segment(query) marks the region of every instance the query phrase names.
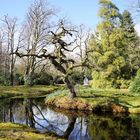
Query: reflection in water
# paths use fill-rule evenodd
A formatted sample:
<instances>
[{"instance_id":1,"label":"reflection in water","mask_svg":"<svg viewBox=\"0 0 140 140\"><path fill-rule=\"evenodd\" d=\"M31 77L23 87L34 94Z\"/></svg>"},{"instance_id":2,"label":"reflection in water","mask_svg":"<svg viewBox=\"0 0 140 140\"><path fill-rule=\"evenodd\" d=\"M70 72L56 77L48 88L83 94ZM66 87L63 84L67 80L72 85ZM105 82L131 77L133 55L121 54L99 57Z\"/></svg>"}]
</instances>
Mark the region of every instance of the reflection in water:
<instances>
[{"instance_id":1,"label":"reflection in water","mask_svg":"<svg viewBox=\"0 0 140 140\"><path fill-rule=\"evenodd\" d=\"M67 112L55 110L55 111L49 108L44 105L42 99L41 101L30 99L18 100L20 99L10 100L6 100L0 100L0 122L11 122L15 123L26 124L31 127L35 128L42 133L50 132L60 137L71 140L139 140L140 134L140 120L139 115L131 116L108 116L102 115L103 116L92 115L88 115L84 113L79 112L81 113L71 111L67 111Z\"/></svg>"}]
</instances>

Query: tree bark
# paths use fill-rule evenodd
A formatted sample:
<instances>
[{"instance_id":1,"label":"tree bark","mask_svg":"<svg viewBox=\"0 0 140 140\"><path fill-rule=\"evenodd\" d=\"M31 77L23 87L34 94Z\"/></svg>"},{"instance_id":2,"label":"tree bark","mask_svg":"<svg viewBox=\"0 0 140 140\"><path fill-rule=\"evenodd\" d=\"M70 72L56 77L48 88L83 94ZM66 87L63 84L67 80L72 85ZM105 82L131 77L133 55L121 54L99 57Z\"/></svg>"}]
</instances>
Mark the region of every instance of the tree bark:
<instances>
[{"instance_id":1,"label":"tree bark","mask_svg":"<svg viewBox=\"0 0 140 140\"><path fill-rule=\"evenodd\" d=\"M70 91L71 94L70 95L71 98L75 98L76 96L76 92L73 84L67 75L65 78L65 82L67 86Z\"/></svg>"},{"instance_id":2,"label":"tree bark","mask_svg":"<svg viewBox=\"0 0 140 140\"><path fill-rule=\"evenodd\" d=\"M67 75L67 73L64 67L54 59L50 57L51 58L49 58L56 69L65 75L66 75L65 78L65 82L70 92L70 96L71 98L75 98L76 96L76 92L74 88L74 86L70 79L70 77L71 76Z\"/></svg>"},{"instance_id":3,"label":"tree bark","mask_svg":"<svg viewBox=\"0 0 140 140\"><path fill-rule=\"evenodd\" d=\"M11 65L10 68L11 69L10 72L10 85L13 86L14 86L14 66L15 68L13 60L14 59L12 55Z\"/></svg>"}]
</instances>

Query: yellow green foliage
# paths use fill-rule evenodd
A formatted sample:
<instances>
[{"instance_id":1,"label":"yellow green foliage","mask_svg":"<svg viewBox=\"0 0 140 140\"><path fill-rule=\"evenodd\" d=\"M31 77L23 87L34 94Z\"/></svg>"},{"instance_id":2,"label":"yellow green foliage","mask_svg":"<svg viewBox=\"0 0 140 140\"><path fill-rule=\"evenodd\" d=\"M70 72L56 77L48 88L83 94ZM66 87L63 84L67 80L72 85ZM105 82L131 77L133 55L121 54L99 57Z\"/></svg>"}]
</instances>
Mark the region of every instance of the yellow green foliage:
<instances>
[{"instance_id":1,"label":"yellow green foliage","mask_svg":"<svg viewBox=\"0 0 140 140\"><path fill-rule=\"evenodd\" d=\"M88 48L92 50L90 55L89 56L90 63L93 65L93 72L92 77L93 75L92 86L95 87L106 88L110 87L117 88L128 88L130 83L130 80L135 76L135 72L136 72L140 64L140 61L138 61L140 49L138 49L137 45L138 39L131 16L131 15L128 11L124 11L123 15L120 13L118 8L115 6L111 0L100 0L99 3L101 6L99 11L99 15L101 19L97 26L96 32L95 34L91 36L91 37ZM96 71L97 73L94 72Z\"/></svg>"},{"instance_id":2,"label":"yellow green foliage","mask_svg":"<svg viewBox=\"0 0 140 140\"><path fill-rule=\"evenodd\" d=\"M130 87L130 91L133 92L140 93L140 68L137 72L137 74L134 80L131 84Z\"/></svg>"}]
</instances>

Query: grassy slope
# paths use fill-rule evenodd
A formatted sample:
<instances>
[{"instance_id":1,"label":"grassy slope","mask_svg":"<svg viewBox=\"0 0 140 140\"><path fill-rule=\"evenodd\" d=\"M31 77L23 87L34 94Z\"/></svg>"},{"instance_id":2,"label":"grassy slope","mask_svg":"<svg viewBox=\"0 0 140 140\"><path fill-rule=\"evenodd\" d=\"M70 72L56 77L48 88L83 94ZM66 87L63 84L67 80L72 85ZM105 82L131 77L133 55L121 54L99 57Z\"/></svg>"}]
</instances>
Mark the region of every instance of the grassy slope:
<instances>
[{"instance_id":1,"label":"grassy slope","mask_svg":"<svg viewBox=\"0 0 140 140\"><path fill-rule=\"evenodd\" d=\"M140 94L133 93L129 93L129 91L127 90L106 89L105 90L99 89L95 89L88 87L78 87L76 88L78 95L77 99L76 97L72 102L72 100L68 98L68 92L67 90L63 90L57 91L50 95L46 98L46 103L52 105L62 108L67 109L89 110L95 110L95 111L101 108L103 112L104 111L110 111L110 109L114 112L125 112L126 110L131 113L140 113Z\"/></svg>"},{"instance_id":2,"label":"grassy slope","mask_svg":"<svg viewBox=\"0 0 140 140\"><path fill-rule=\"evenodd\" d=\"M59 140L61 139L57 138L56 137L49 134L38 134L34 129L30 128L25 125L14 124L10 123L0 123L0 140Z\"/></svg>"},{"instance_id":3,"label":"grassy slope","mask_svg":"<svg viewBox=\"0 0 140 140\"><path fill-rule=\"evenodd\" d=\"M41 85L37 86L30 87L24 86L13 86L15 87L9 86L0 86L0 98L7 98L12 97L16 98L19 97L17 98L30 97L34 98L37 97L41 97L52 92L57 89L59 88L55 86L39 86Z\"/></svg>"}]
</instances>

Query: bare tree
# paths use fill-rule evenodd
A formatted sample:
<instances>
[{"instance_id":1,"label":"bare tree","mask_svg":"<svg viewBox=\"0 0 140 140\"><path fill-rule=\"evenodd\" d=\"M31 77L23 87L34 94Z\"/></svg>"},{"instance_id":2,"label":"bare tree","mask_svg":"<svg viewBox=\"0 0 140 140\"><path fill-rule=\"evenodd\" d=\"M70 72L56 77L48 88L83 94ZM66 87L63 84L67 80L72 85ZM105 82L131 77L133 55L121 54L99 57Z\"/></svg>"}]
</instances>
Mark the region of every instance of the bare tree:
<instances>
[{"instance_id":1,"label":"bare tree","mask_svg":"<svg viewBox=\"0 0 140 140\"><path fill-rule=\"evenodd\" d=\"M5 29L4 27L4 39L5 43L4 43L6 48L5 51L5 68L7 67L9 71L10 75L10 85L12 85L13 87L14 83L14 76L15 68L16 56L13 52L17 49L16 41L18 40L16 37L16 33L17 19L15 18L10 18L7 16L6 15L2 21L4 22Z\"/></svg>"},{"instance_id":2,"label":"bare tree","mask_svg":"<svg viewBox=\"0 0 140 140\"><path fill-rule=\"evenodd\" d=\"M77 54L80 61L80 63L85 63L87 60L87 55L88 47L88 43L90 35L90 30L89 29L85 29L87 28L83 25L80 25L78 28L78 33L77 31L76 37L77 41L76 39L76 45L78 50ZM86 72L87 67L81 67L82 68L82 72L83 72L85 76Z\"/></svg>"},{"instance_id":3,"label":"bare tree","mask_svg":"<svg viewBox=\"0 0 140 140\"><path fill-rule=\"evenodd\" d=\"M72 45L74 44L76 40L72 38L73 34L74 32L75 34L75 30L71 29L66 29L64 26L64 25L63 21L61 21L58 26L58 28L54 31L49 31L50 35L51 35L50 40L50 41L54 47L52 53L47 54L43 54L44 57L49 59L56 69L62 73L64 77L64 80L67 86L70 91L70 97L72 98L76 97L76 92L74 88L74 86L71 79L71 74L72 76L74 66L76 66L75 63L74 59L69 58L68 55L68 54L72 53L74 56L74 51L76 48L76 47ZM70 36L72 39L72 40L69 38ZM70 40L69 42L67 41ZM47 53L47 50L46 51Z\"/></svg>"},{"instance_id":4,"label":"bare tree","mask_svg":"<svg viewBox=\"0 0 140 140\"><path fill-rule=\"evenodd\" d=\"M75 50L77 47L77 45L75 45L75 41L76 41L75 37L73 37L75 33L77 33L78 32L73 29L68 29L64 27L64 23L62 22L60 22L58 28L54 31L49 31L50 35L50 41L51 45L50 46L52 51L50 51L50 48L46 47L42 49L45 50L41 53L37 54L33 52L29 54L30 53L25 54L17 52L14 53L20 57L27 57L42 58L49 59L56 69L62 73L64 77L64 80L67 86L70 91L70 97L72 98L76 97L76 92L73 84L71 78L72 73L73 75L73 69L76 68L83 66L86 66L85 62L82 62L80 65L79 63L77 64L74 58L74 57L76 54ZM70 54L73 55L73 58L69 58Z\"/></svg>"},{"instance_id":5,"label":"bare tree","mask_svg":"<svg viewBox=\"0 0 140 140\"><path fill-rule=\"evenodd\" d=\"M38 67L38 63L39 65L42 61L38 60L35 56L31 56L30 54L35 54L37 55L42 52L44 47L46 47L48 43L47 38L47 34L50 27L50 23L49 21L54 12L55 11L51 9L45 1L41 0L37 1L36 1L31 5L27 14L27 18L24 27L25 29L23 39L24 37L24 46L23 44L24 49L28 55L26 58L26 66L24 80L26 85L28 85L32 86L33 84L33 78L36 67Z\"/></svg>"},{"instance_id":6,"label":"bare tree","mask_svg":"<svg viewBox=\"0 0 140 140\"><path fill-rule=\"evenodd\" d=\"M1 31L0 33L0 74L4 73L3 72L3 36Z\"/></svg>"},{"instance_id":7,"label":"bare tree","mask_svg":"<svg viewBox=\"0 0 140 140\"><path fill-rule=\"evenodd\" d=\"M33 78L35 71L35 70L42 61L43 59L48 60L49 60L54 67L60 72L61 72L64 78L64 80L67 86L70 91L70 97L72 98L76 97L76 92L72 81L71 76L73 73L74 68L77 68L82 66L86 66L86 64L84 60L82 60L80 64L75 61L76 54L77 56L76 50L78 46L76 43L76 36L77 32L72 26L70 27L65 27L64 19L59 22L57 26L51 28L49 20L52 15L55 14L53 10L47 7L44 7L44 2L45 1L41 0L39 1L35 1L31 6L28 13L27 14L27 20L25 25L25 29L23 39L24 37L24 42L23 46L25 50L21 53L18 49L13 53L20 57L24 57L27 58L26 60L25 81L26 84L32 86L33 84ZM81 50L82 51L81 45L79 45ZM83 53L82 56L80 57L83 57Z\"/></svg>"}]
</instances>

